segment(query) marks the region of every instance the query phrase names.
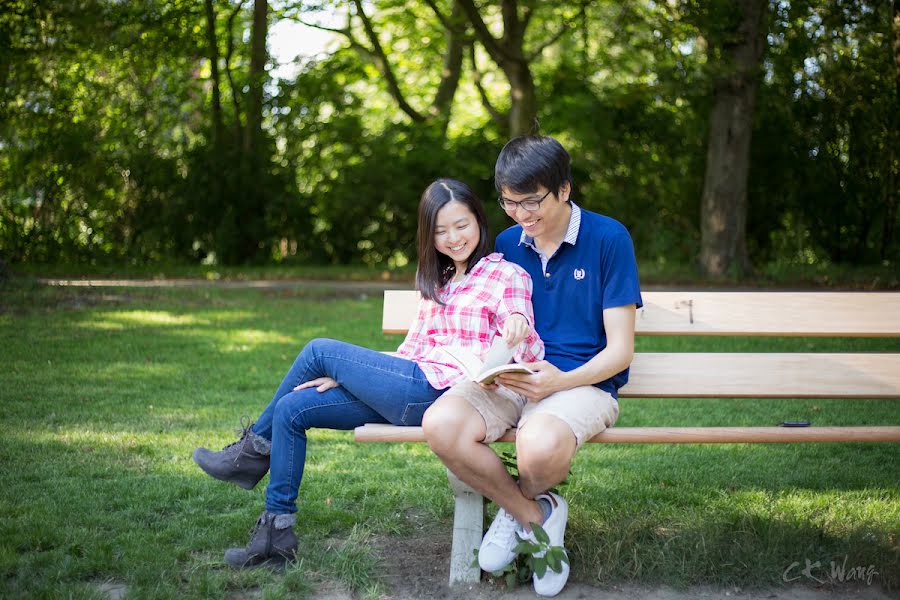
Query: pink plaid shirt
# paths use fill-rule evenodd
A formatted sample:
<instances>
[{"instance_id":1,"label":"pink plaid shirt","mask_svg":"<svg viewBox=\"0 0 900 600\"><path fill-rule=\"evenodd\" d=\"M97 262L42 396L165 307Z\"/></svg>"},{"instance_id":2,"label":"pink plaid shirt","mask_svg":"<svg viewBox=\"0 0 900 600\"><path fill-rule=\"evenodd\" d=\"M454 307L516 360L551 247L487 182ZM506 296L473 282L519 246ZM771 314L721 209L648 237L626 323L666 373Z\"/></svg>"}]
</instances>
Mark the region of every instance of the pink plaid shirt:
<instances>
[{"instance_id":1,"label":"pink plaid shirt","mask_svg":"<svg viewBox=\"0 0 900 600\"><path fill-rule=\"evenodd\" d=\"M465 377L463 371L443 349L447 346L463 347L483 360L496 335L501 335L506 319L515 312L523 315L532 327L528 336L519 346L514 357L517 362L534 362L544 359L544 344L534 330L534 317L532 303L532 280L524 269L503 259L501 253L493 253L480 260L457 286L448 285L441 289L440 296L445 306L429 300L420 299L417 315L404 341L397 350L397 355L416 362L432 386L437 389L448 388Z\"/></svg>"}]
</instances>

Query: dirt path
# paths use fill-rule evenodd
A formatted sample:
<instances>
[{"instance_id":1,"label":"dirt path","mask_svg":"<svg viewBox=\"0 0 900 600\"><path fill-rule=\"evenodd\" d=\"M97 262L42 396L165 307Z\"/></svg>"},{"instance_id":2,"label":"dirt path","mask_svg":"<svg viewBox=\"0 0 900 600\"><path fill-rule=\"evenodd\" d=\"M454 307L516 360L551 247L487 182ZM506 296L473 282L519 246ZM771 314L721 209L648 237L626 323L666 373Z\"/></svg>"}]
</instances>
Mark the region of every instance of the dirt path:
<instances>
[{"instance_id":1,"label":"dirt path","mask_svg":"<svg viewBox=\"0 0 900 600\"><path fill-rule=\"evenodd\" d=\"M380 600L530 600L539 598L530 585L523 585L510 589L498 580L483 580L479 585L462 585L450 588L447 584L450 537L443 532L423 531L411 537L383 537L375 540L375 549L385 570L382 580L388 591ZM900 592L884 592L876 582L868 586L863 580L827 587L814 588L793 584L760 589L744 590L737 588L720 589L707 586L697 586L684 589L676 589L668 586L626 585L595 586L571 582L556 598L563 600L893 600L900 599ZM316 600L334 599L343 600L355 600L353 595L344 590L333 588L321 590L312 597Z\"/></svg>"},{"instance_id":2,"label":"dirt path","mask_svg":"<svg viewBox=\"0 0 900 600\"><path fill-rule=\"evenodd\" d=\"M385 290L413 289L411 282L393 281L350 281L328 280L215 280L193 279L86 279L40 278L36 280L42 284L61 287L84 288L201 288L274 290L293 289L336 289L351 292L381 292Z\"/></svg>"}]
</instances>

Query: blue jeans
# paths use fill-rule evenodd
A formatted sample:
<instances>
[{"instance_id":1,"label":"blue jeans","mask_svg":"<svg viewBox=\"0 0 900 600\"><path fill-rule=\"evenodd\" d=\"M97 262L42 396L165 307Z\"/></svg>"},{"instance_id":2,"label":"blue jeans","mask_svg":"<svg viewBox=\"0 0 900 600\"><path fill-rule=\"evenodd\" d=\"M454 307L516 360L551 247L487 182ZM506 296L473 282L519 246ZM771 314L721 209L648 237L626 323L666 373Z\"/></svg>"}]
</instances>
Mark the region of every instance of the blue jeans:
<instances>
[{"instance_id":1,"label":"blue jeans","mask_svg":"<svg viewBox=\"0 0 900 600\"><path fill-rule=\"evenodd\" d=\"M296 502L306 457L307 430L314 427L341 430L349 430L366 423L390 423L398 425L420 425L425 411L444 391L433 388L415 362L331 339L314 339L306 345L283 380L270 403L252 427L254 433L271 441L270 481L266 491L266 511L279 514L296 512ZM325 375L334 379L340 386L320 393L314 388L292 391L299 384Z\"/></svg>"}]
</instances>

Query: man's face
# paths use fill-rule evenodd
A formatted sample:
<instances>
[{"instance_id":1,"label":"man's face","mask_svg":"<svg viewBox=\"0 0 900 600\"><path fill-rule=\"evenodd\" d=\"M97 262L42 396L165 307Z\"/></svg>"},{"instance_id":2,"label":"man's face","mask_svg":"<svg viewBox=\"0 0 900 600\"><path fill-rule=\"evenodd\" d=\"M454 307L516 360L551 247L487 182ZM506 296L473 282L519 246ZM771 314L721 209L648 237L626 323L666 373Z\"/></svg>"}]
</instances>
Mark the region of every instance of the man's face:
<instances>
[{"instance_id":1,"label":"man's face","mask_svg":"<svg viewBox=\"0 0 900 600\"><path fill-rule=\"evenodd\" d=\"M566 204L570 188L568 184L564 184L558 194L550 192L547 188L541 186L533 193L517 193L503 187L500 196L503 202L505 212L522 227L526 234L537 240L548 232L557 232L563 225L563 221L568 221L569 215ZM534 210L529 210L521 203L531 204Z\"/></svg>"}]
</instances>

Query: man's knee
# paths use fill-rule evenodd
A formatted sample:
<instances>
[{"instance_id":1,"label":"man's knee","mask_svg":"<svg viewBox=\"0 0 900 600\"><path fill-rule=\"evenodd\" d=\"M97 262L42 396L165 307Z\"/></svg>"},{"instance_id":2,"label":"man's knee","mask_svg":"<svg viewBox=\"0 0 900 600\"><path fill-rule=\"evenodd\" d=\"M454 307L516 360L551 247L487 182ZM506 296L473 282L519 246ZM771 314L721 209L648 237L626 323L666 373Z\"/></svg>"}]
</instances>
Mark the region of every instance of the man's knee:
<instances>
[{"instance_id":1,"label":"man's knee","mask_svg":"<svg viewBox=\"0 0 900 600\"><path fill-rule=\"evenodd\" d=\"M448 448L452 443L454 437L454 431L458 429L460 422L459 416L447 403L437 402L429 407L423 415L422 424L423 433L430 447L437 453Z\"/></svg>"},{"instance_id":2,"label":"man's knee","mask_svg":"<svg viewBox=\"0 0 900 600\"><path fill-rule=\"evenodd\" d=\"M552 417L540 417L535 416L526 423L517 433L516 443L517 459L520 472L532 472L542 474L549 474L561 471L567 472L577 446L575 436L567 424L560 420Z\"/></svg>"},{"instance_id":3,"label":"man's knee","mask_svg":"<svg viewBox=\"0 0 900 600\"><path fill-rule=\"evenodd\" d=\"M436 402L426 410L422 422L423 433L431 449L440 456L451 454L460 446L477 440L478 432L478 424L473 422L471 411L464 410L469 406L465 399L445 396Z\"/></svg>"}]
</instances>

